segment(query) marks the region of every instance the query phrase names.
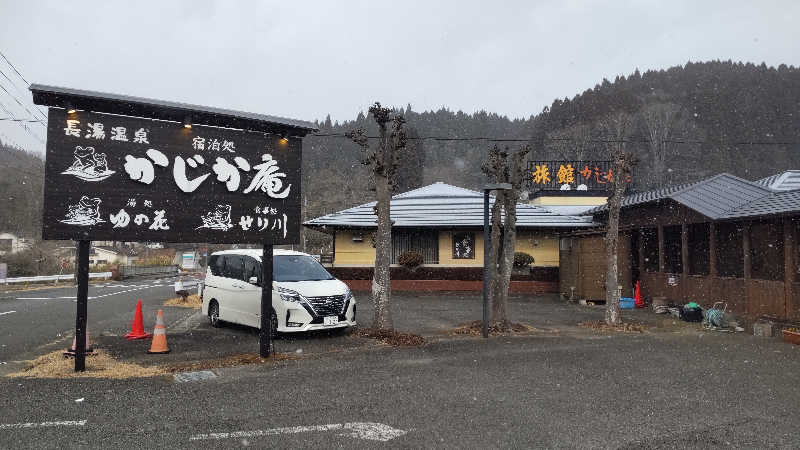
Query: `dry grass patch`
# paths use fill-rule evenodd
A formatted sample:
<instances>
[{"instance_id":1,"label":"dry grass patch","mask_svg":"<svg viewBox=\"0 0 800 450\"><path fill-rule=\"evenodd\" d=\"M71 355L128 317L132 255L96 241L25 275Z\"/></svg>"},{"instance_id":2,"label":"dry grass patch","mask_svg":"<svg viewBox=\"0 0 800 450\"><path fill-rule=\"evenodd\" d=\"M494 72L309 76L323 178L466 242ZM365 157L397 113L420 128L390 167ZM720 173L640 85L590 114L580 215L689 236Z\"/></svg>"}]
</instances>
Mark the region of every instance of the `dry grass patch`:
<instances>
[{"instance_id":1,"label":"dry grass patch","mask_svg":"<svg viewBox=\"0 0 800 450\"><path fill-rule=\"evenodd\" d=\"M595 321L588 321L577 324L582 327L598 331L609 331L633 333L643 333L647 330L647 326L641 324L623 323L619 325L613 326L606 324L605 321L599 320Z\"/></svg>"},{"instance_id":2,"label":"dry grass patch","mask_svg":"<svg viewBox=\"0 0 800 450\"><path fill-rule=\"evenodd\" d=\"M536 331L538 330L531 326L519 323L509 323L508 329L504 329L498 322L490 322L488 327L489 335L496 336L500 336L515 333L524 333ZM482 336L483 324L481 319L458 326L457 328L450 330L449 334L456 335Z\"/></svg>"},{"instance_id":3,"label":"dry grass patch","mask_svg":"<svg viewBox=\"0 0 800 450\"><path fill-rule=\"evenodd\" d=\"M261 358L260 355L254 353L238 354L216 359L194 361L172 365L164 370L173 373L188 371L205 370L218 368L231 367L254 364L262 364L264 363L299 359L296 355L272 352L268 358Z\"/></svg>"},{"instance_id":4,"label":"dry grass patch","mask_svg":"<svg viewBox=\"0 0 800 450\"><path fill-rule=\"evenodd\" d=\"M182 297L177 297L168 299L164 304L164 306L174 306L190 308L198 309L202 309L202 300L200 296L196 294L192 294L187 297L185 302Z\"/></svg>"},{"instance_id":5,"label":"dry grass patch","mask_svg":"<svg viewBox=\"0 0 800 450\"><path fill-rule=\"evenodd\" d=\"M359 328L354 332L358 336L366 338L375 339L386 344L394 346L403 346L407 347L420 346L424 345L425 342L423 337L415 334L405 333L401 333L393 330L389 330L372 328Z\"/></svg>"},{"instance_id":6,"label":"dry grass patch","mask_svg":"<svg viewBox=\"0 0 800 450\"><path fill-rule=\"evenodd\" d=\"M104 378L119 379L157 376L167 374L163 368L155 367L143 367L136 364L118 362L101 349L92 354L86 356L86 370L82 372L74 372L74 359L63 355L63 351L56 351L41 356L30 362L29 366L21 371L9 374L8 377L54 378Z\"/></svg>"}]
</instances>

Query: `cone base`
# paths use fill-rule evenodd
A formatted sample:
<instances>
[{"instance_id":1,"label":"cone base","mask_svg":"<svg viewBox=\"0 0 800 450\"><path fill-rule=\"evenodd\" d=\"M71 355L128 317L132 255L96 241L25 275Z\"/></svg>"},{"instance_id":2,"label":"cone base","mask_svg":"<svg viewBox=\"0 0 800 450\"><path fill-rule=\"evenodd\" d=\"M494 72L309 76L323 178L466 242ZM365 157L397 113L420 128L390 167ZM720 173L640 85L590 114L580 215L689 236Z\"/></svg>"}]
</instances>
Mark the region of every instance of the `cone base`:
<instances>
[{"instance_id":1,"label":"cone base","mask_svg":"<svg viewBox=\"0 0 800 450\"><path fill-rule=\"evenodd\" d=\"M137 334L129 333L124 336L124 337L129 340L147 339L152 337L152 334L147 333L141 334Z\"/></svg>"},{"instance_id":2,"label":"cone base","mask_svg":"<svg viewBox=\"0 0 800 450\"><path fill-rule=\"evenodd\" d=\"M152 351L148 350L147 353L148 354L163 354L170 353L170 352L169 348L168 350L160 351Z\"/></svg>"}]
</instances>

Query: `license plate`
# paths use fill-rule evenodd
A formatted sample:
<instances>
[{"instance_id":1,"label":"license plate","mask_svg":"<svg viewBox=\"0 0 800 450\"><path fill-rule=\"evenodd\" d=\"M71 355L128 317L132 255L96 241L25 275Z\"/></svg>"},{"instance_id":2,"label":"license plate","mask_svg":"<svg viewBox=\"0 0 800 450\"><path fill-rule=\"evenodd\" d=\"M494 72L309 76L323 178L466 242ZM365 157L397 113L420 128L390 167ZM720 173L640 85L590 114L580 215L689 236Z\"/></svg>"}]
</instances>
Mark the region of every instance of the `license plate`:
<instances>
[{"instance_id":1,"label":"license plate","mask_svg":"<svg viewBox=\"0 0 800 450\"><path fill-rule=\"evenodd\" d=\"M325 316L323 320L323 325L327 326L336 325L338 324L338 316Z\"/></svg>"}]
</instances>

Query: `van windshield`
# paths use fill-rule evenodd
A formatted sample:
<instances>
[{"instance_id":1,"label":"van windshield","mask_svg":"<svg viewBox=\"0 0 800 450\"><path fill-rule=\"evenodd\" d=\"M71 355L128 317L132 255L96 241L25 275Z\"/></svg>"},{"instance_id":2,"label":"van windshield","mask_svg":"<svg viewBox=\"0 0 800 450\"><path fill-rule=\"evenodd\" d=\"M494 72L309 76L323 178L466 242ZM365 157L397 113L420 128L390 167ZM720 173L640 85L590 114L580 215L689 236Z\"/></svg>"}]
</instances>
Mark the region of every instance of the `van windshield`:
<instances>
[{"instance_id":1,"label":"van windshield","mask_svg":"<svg viewBox=\"0 0 800 450\"><path fill-rule=\"evenodd\" d=\"M273 257L273 275L274 281L283 282L306 281L329 280L334 278L323 266L312 257L305 255L284 255Z\"/></svg>"}]
</instances>

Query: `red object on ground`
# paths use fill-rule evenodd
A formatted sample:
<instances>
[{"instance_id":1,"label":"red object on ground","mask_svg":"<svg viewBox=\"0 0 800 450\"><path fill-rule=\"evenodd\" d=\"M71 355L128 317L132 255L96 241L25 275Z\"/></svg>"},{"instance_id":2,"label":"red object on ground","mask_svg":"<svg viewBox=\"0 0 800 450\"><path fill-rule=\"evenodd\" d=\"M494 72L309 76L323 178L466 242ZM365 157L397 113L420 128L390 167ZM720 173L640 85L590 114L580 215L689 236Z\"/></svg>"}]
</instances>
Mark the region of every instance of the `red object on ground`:
<instances>
[{"instance_id":1,"label":"red object on ground","mask_svg":"<svg viewBox=\"0 0 800 450\"><path fill-rule=\"evenodd\" d=\"M640 282L637 280L635 287L635 293L634 297L635 301L635 307L638 308L645 308L646 306L644 301L643 300L641 295Z\"/></svg>"},{"instance_id":2,"label":"red object on ground","mask_svg":"<svg viewBox=\"0 0 800 450\"><path fill-rule=\"evenodd\" d=\"M130 333L126 334L124 338L131 340L150 338L152 335L145 332L143 324L142 302L140 298L137 303L136 311L132 328Z\"/></svg>"}]
</instances>

